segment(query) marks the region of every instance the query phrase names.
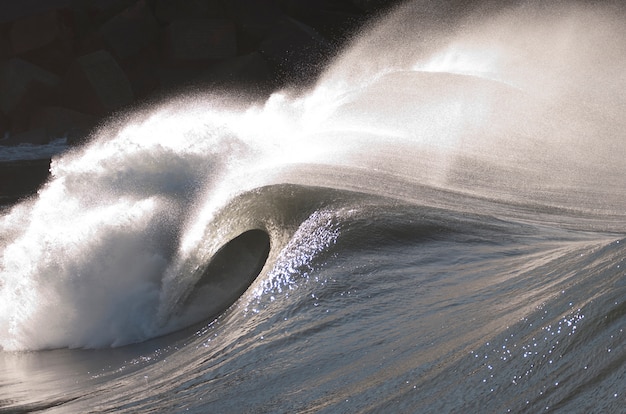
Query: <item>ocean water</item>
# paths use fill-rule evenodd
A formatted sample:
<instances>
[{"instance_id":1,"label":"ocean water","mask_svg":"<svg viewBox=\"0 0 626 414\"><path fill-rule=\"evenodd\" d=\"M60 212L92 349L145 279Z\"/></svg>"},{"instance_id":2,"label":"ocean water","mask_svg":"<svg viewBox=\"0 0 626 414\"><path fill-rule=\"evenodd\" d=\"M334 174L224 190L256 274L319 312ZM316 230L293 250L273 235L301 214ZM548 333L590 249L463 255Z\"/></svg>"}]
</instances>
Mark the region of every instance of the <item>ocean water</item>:
<instances>
[{"instance_id":1,"label":"ocean water","mask_svg":"<svg viewBox=\"0 0 626 414\"><path fill-rule=\"evenodd\" d=\"M626 406L626 117L626 21L623 6L616 3L539 2L454 6L416 1L401 6L363 30L309 89L278 91L265 101L219 92L182 96L120 116L100 128L86 145L53 157L50 180L32 198L1 210L0 227L0 412L86 413L91 412L306 412L351 413L505 412L623 413Z\"/></svg>"},{"instance_id":2,"label":"ocean water","mask_svg":"<svg viewBox=\"0 0 626 414\"><path fill-rule=\"evenodd\" d=\"M67 142L67 138L62 138L55 139L48 143L43 145L24 144L13 146L0 146L0 162L7 162L25 160L36 160L50 158L63 153L68 149ZM2 144L2 140L0 140L0 145Z\"/></svg>"}]
</instances>

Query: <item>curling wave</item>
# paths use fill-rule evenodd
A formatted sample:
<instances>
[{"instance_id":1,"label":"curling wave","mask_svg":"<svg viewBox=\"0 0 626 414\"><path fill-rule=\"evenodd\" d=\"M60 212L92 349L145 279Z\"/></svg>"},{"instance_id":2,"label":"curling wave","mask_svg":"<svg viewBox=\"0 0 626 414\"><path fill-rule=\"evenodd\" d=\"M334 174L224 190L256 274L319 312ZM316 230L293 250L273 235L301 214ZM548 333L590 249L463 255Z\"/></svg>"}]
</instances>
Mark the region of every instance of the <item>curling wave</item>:
<instances>
[{"instance_id":1,"label":"curling wave","mask_svg":"<svg viewBox=\"0 0 626 414\"><path fill-rule=\"evenodd\" d=\"M292 255L293 265L305 266L337 239L336 214L349 214L336 206L343 191L429 207L549 223L582 230L619 232L624 230L624 102L623 51L624 26L618 8L555 5L546 13L531 13L522 8L492 10L486 23L476 13L438 21L439 12L409 4L360 37L326 72L311 91L278 91L265 102L255 104L220 95L184 97L153 108L143 109L102 127L88 145L53 159L50 179L36 196L14 206L0 217L0 345L4 350L118 346L162 335L219 313L250 284L274 283L276 263ZM200 291L210 289L203 275L217 253L243 234L268 234L267 264L258 265L265 253L254 255L254 271L216 306L203 306ZM310 236L294 239L303 225ZM603 29L590 33L589 20ZM305 227L313 223L327 230L319 231ZM419 31L414 25L427 22Z\"/></svg>"},{"instance_id":2,"label":"curling wave","mask_svg":"<svg viewBox=\"0 0 626 414\"><path fill-rule=\"evenodd\" d=\"M87 145L53 159L50 180L32 197L0 213L0 367L0 411L129 412L552 412L623 412L626 315L626 170L625 119L626 16L622 2L500 2L414 1L403 5L357 37L309 91L278 91L262 103L221 95L189 96L131 113L102 127ZM43 352L6 352L60 348Z\"/></svg>"}]
</instances>

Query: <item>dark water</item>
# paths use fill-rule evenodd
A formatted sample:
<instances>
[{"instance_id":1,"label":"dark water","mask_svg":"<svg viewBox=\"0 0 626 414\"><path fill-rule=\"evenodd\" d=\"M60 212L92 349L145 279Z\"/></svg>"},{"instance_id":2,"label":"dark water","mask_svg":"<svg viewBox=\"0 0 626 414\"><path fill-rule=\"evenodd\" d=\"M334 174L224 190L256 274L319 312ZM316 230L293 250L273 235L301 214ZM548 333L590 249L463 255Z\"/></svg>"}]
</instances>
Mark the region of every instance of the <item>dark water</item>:
<instances>
[{"instance_id":1,"label":"dark water","mask_svg":"<svg viewBox=\"0 0 626 414\"><path fill-rule=\"evenodd\" d=\"M361 35L310 91L282 91L260 104L222 95L185 97L128 116L102 128L89 145L53 159L51 180L32 198L2 212L0 229L0 412L536 412L622 413L626 404L626 262L626 147L624 142L625 28L621 6L595 4L465 9L453 14L418 2L404 6Z\"/></svg>"}]
</instances>

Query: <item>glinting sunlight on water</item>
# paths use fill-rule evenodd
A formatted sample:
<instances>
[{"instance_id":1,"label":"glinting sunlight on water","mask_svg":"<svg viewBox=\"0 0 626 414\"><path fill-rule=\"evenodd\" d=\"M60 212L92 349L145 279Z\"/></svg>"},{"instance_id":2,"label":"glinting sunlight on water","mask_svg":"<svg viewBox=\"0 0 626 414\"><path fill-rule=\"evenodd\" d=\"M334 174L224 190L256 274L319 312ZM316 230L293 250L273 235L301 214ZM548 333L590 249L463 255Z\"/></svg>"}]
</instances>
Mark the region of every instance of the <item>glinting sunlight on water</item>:
<instances>
[{"instance_id":1,"label":"glinting sunlight on water","mask_svg":"<svg viewBox=\"0 0 626 414\"><path fill-rule=\"evenodd\" d=\"M2 211L0 218L0 412L538 412L621 413L626 405L626 143L626 13L620 3L532 2L450 7L417 1L404 3L363 30L328 66L313 87L277 91L264 101L209 91L170 99L148 108L128 112L100 127L89 143L53 158L50 178L37 194Z\"/></svg>"}]
</instances>

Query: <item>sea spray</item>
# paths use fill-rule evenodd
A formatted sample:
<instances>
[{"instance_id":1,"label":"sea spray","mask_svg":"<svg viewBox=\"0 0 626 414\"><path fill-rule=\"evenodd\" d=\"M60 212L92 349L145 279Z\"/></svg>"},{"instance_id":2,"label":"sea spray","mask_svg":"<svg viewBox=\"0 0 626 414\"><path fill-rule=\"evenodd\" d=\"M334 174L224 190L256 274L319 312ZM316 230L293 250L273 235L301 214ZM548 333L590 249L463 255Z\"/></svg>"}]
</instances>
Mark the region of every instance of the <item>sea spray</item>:
<instances>
[{"instance_id":1,"label":"sea spray","mask_svg":"<svg viewBox=\"0 0 626 414\"><path fill-rule=\"evenodd\" d=\"M228 162L245 151L245 145L227 133L220 132L223 124L206 127L218 114L201 108L204 118L198 118L191 104L173 114L167 105L146 117L141 115L116 127L104 128L90 145L53 161L50 180L33 199L16 206L2 218L3 235L2 264L2 297L1 346L6 349L38 349L64 346L77 347L99 347L139 341L155 335L158 331L154 321L161 289L161 279L176 254L176 246L192 203L228 168Z\"/></svg>"},{"instance_id":2,"label":"sea spray","mask_svg":"<svg viewBox=\"0 0 626 414\"><path fill-rule=\"evenodd\" d=\"M229 228L211 232L216 219L235 197L260 187L285 183L304 185L323 183L330 187L376 194L400 187L413 188L424 186L522 206L548 206L578 213L623 214L626 150L623 141L626 82L623 13L618 6L569 5L480 8L442 19L441 11L419 2L405 5L364 34L332 64L310 91L278 91L264 103L228 104L223 96L191 96L133 113L102 127L89 144L53 160L50 180L36 195L14 207L0 218L0 346L7 350L61 347L102 347L140 341L162 333L163 303L173 285L184 295L193 287L193 274L231 234ZM235 217L229 223L258 223L255 217ZM392 176L403 185L392 187L384 177ZM421 191L405 195L418 203Z\"/></svg>"}]
</instances>

